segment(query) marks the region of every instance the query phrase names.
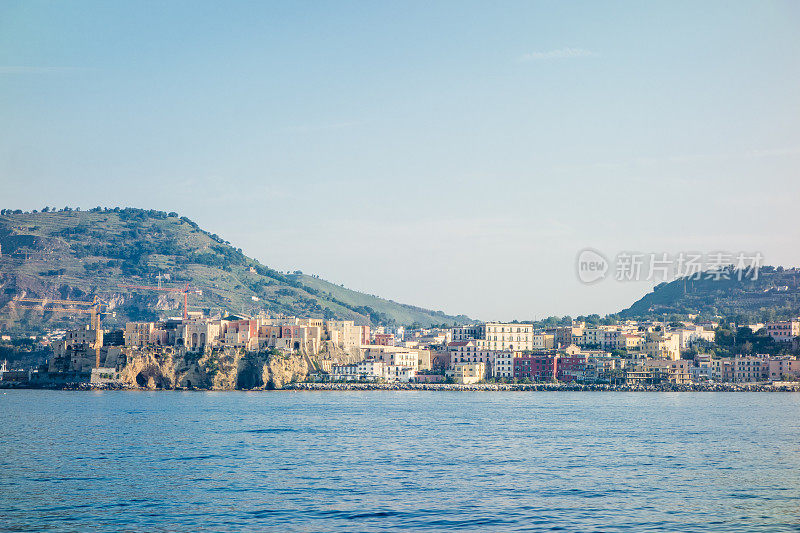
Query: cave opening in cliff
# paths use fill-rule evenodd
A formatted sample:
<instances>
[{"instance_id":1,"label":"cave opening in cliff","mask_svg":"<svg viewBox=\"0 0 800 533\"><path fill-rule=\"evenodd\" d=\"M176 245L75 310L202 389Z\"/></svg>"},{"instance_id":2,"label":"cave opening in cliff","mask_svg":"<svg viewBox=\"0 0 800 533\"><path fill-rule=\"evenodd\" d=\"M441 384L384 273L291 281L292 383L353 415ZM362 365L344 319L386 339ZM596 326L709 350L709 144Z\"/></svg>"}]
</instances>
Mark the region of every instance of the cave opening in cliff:
<instances>
[{"instance_id":1,"label":"cave opening in cliff","mask_svg":"<svg viewBox=\"0 0 800 533\"><path fill-rule=\"evenodd\" d=\"M238 373L237 378L236 389L253 389L263 387L263 381L260 370L253 366L248 366Z\"/></svg>"}]
</instances>

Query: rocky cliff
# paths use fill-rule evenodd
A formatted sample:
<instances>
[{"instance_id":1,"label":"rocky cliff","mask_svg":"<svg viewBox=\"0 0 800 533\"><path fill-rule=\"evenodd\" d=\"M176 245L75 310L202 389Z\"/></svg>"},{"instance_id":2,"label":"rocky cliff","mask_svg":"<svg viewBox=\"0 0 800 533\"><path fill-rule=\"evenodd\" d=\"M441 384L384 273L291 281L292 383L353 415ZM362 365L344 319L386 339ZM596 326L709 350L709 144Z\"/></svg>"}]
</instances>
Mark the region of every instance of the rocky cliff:
<instances>
[{"instance_id":1,"label":"rocky cliff","mask_svg":"<svg viewBox=\"0 0 800 533\"><path fill-rule=\"evenodd\" d=\"M120 374L120 378L127 386L149 389L170 389L179 388L217 390L252 390L279 389L289 383L305 379L311 369L308 357L300 355L282 355L268 352L252 353L230 348L205 350L202 354L167 348L133 349L126 351L127 362Z\"/></svg>"}]
</instances>

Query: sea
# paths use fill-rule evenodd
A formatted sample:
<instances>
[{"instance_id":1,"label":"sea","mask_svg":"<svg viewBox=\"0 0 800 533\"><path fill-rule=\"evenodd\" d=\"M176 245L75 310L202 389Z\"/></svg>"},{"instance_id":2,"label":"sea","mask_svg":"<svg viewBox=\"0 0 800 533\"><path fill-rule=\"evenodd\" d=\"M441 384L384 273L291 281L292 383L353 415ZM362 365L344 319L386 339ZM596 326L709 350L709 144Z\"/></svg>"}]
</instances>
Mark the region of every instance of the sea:
<instances>
[{"instance_id":1,"label":"sea","mask_svg":"<svg viewBox=\"0 0 800 533\"><path fill-rule=\"evenodd\" d=\"M616 531L763 532L800 531L800 393L491 392L357 391L293 392L103 392L0 390L0 531L364 531Z\"/></svg>"}]
</instances>

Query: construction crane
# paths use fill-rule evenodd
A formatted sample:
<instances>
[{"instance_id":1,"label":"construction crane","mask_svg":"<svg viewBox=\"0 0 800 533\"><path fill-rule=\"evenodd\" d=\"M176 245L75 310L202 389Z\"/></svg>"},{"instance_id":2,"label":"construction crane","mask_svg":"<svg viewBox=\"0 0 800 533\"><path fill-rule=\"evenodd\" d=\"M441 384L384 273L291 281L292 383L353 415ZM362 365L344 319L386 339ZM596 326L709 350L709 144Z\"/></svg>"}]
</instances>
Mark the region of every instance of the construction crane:
<instances>
[{"instance_id":1,"label":"construction crane","mask_svg":"<svg viewBox=\"0 0 800 533\"><path fill-rule=\"evenodd\" d=\"M119 284L118 286L123 288L134 289L160 291L164 292L183 293L183 318L184 320L188 318L188 296L189 292L201 293L196 290L193 291L187 282L186 287L172 288L156 286L145 286L125 284Z\"/></svg>"},{"instance_id":2,"label":"construction crane","mask_svg":"<svg viewBox=\"0 0 800 533\"><path fill-rule=\"evenodd\" d=\"M96 296L90 301L66 300L57 299L20 297L12 299L12 303L34 303L39 305L35 307L30 307L22 306L31 309L38 309L49 312L82 313L90 314L91 329L95 330L95 341L93 345L96 357L95 362L95 368L99 368L100 364L100 352L102 347L101 328L100 320L102 315L107 314L116 315L107 310L109 303ZM55 307L46 307L52 304L61 305L76 305L89 306L85 308Z\"/></svg>"}]
</instances>

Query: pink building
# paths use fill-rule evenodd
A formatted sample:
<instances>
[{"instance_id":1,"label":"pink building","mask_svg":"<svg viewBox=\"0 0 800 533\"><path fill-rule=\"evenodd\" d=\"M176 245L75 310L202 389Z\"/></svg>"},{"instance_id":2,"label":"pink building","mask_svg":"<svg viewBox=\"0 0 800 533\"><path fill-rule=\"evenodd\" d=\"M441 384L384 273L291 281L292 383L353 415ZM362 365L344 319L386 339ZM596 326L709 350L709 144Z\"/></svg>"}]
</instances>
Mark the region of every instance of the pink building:
<instances>
[{"instance_id":1,"label":"pink building","mask_svg":"<svg viewBox=\"0 0 800 533\"><path fill-rule=\"evenodd\" d=\"M767 381L769 378L769 358L765 356L749 356L747 357L736 357L733 361L733 365L734 381L739 382L754 382Z\"/></svg>"},{"instance_id":2,"label":"pink building","mask_svg":"<svg viewBox=\"0 0 800 533\"><path fill-rule=\"evenodd\" d=\"M800 362L797 358L785 357L780 358L771 358L769 361L769 379L773 381L778 381L795 380L800 379Z\"/></svg>"},{"instance_id":3,"label":"pink building","mask_svg":"<svg viewBox=\"0 0 800 533\"><path fill-rule=\"evenodd\" d=\"M800 320L788 320L790 321L774 322L767 323L766 328L767 334L777 341L787 342L792 340L794 338L800 336Z\"/></svg>"}]
</instances>

